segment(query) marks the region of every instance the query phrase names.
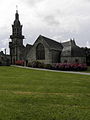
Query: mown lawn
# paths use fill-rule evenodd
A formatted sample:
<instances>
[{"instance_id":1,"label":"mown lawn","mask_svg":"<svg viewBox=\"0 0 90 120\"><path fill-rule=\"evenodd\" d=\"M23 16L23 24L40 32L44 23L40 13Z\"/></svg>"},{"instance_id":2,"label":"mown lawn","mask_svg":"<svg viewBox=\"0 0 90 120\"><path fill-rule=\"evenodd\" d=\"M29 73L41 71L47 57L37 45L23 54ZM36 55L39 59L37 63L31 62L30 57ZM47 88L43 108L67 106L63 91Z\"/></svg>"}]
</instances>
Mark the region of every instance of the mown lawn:
<instances>
[{"instance_id":1,"label":"mown lawn","mask_svg":"<svg viewBox=\"0 0 90 120\"><path fill-rule=\"evenodd\" d=\"M90 120L90 76L88 75L80 75L76 74L60 73L44 71L32 70L20 68L10 67L0 67L0 120Z\"/></svg>"}]
</instances>

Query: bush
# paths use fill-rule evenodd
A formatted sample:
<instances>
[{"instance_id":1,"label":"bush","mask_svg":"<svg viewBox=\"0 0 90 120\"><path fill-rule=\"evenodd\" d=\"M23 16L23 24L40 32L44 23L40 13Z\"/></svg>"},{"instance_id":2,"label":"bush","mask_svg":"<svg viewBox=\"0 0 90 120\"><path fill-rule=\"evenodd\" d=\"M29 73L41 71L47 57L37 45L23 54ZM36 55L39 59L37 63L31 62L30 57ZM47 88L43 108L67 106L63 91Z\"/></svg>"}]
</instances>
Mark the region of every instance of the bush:
<instances>
[{"instance_id":1,"label":"bush","mask_svg":"<svg viewBox=\"0 0 90 120\"><path fill-rule=\"evenodd\" d=\"M44 68L44 63L42 63L38 61L35 61L28 63L28 67L39 68Z\"/></svg>"},{"instance_id":2,"label":"bush","mask_svg":"<svg viewBox=\"0 0 90 120\"><path fill-rule=\"evenodd\" d=\"M54 68L57 70L72 71L83 71L87 70L87 65L85 64L77 64L63 63L58 63L54 65Z\"/></svg>"},{"instance_id":3,"label":"bush","mask_svg":"<svg viewBox=\"0 0 90 120\"><path fill-rule=\"evenodd\" d=\"M34 62L29 62L28 65L28 67L39 68L52 69L52 65L50 64L45 64L42 62L36 61L32 61Z\"/></svg>"},{"instance_id":4,"label":"bush","mask_svg":"<svg viewBox=\"0 0 90 120\"><path fill-rule=\"evenodd\" d=\"M52 65L50 64L46 64L45 63L44 68L48 69L52 69Z\"/></svg>"},{"instance_id":5,"label":"bush","mask_svg":"<svg viewBox=\"0 0 90 120\"><path fill-rule=\"evenodd\" d=\"M24 60L18 60L14 63L17 65L24 66Z\"/></svg>"},{"instance_id":6,"label":"bush","mask_svg":"<svg viewBox=\"0 0 90 120\"><path fill-rule=\"evenodd\" d=\"M34 61L30 63L28 63L28 67L39 68L51 69L56 70L70 71L83 71L87 70L87 65L85 64L77 64L65 63L61 63L51 64L53 65L49 64L45 64L38 61Z\"/></svg>"},{"instance_id":7,"label":"bush","mask_svg":"<svg viewBox=\"0 0 90 120\"><path fill-rule=\"evenodd\" d=\"M28 67L32 67L32 63L30 61L27 65Z\"/></svg>"}]
</instances>

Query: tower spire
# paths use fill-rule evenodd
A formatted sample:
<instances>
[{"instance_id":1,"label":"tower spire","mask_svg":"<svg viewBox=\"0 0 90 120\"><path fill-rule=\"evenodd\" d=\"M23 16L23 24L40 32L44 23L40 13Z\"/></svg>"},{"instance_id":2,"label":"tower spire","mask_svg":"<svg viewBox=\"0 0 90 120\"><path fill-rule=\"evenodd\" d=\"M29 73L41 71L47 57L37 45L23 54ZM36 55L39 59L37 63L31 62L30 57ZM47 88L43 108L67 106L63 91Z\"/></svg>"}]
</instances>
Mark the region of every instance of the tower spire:
<instances>
[{"instance_id":1,"label":"tower spire","mask_svg":"<svg viewBox=\"0 0 90 120\"><path fill-rule=\"evenodd\" d=\"M17 4L16 6L16 10L15 19L18 20L19 20L18 8Z\"/></svg>"},{"instance_id":2,"label":"tower spire","mask_svg":"<svg viewBox=\"0 0 90 120\"><path fill-rule=\"evenodd\" d=\"M16 5L16 13L18 13L18 5Z\"/></svg>"}]
</instances>

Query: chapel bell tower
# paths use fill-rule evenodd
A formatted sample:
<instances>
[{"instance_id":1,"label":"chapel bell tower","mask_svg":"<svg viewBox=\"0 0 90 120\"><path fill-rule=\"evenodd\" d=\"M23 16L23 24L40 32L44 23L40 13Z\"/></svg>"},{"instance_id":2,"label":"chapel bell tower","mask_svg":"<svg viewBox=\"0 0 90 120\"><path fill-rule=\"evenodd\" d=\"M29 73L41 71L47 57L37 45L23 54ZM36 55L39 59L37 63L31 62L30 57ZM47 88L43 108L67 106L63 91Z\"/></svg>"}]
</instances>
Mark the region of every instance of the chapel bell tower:
<instances>
[{"instance_id":1,"label":"chapel bell tower","mask_svg":"<svg viewBox=\"0 0 90 120\"><path fill-rule=\"evenodd\" d=\"M19 20L19 17L18 10L16 10L14 24L13 22L12 29L12 35L10 35L11 42L9 42L10 53L11 59L11 63L14 64L16 64L14 63L18 60L23 60L23 51L24 47L23 42L24 36L22 34L22 26Z\"/></svg>"}]
</instances>

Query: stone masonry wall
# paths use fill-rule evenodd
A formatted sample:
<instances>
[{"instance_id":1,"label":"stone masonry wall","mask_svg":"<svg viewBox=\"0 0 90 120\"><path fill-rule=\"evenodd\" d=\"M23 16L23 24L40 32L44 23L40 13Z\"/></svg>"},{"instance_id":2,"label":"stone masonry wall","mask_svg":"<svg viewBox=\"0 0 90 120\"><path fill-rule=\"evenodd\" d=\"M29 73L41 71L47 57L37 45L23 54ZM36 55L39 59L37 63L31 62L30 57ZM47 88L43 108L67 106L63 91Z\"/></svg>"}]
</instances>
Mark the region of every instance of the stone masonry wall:
<instances>
[{"instance_id":1,"label":"stone masonry wall","mask_svg":"<svg viewBox=\"0 0 90 120\"><path fill-rule=\"evenodd\" d=\"M61 63L65 63L66 59L67 61L67 63L76 63L76 60L78 60L78 63L86 63L86 58L84 57L61 57Z\"/></svg>"}]
</instances>

